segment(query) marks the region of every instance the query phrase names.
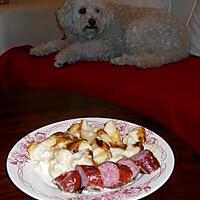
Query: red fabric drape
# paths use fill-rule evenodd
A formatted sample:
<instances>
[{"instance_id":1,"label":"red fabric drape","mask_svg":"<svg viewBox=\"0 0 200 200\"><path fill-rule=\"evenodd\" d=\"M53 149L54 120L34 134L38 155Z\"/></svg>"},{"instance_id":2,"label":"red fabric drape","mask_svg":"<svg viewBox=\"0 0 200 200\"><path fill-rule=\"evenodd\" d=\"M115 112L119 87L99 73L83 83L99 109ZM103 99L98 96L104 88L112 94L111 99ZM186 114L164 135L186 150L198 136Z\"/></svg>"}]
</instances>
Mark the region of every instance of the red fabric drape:
<instances>
[{"instance_id":1,"label":"red fabric drape","mask_svg":"<svg viewBox=\"0 0 200 200\"><path fill-rule=\"evenodd\" d=\"M146 116L158 121L178 134L188 143L200 152L200 147L199 143L200 135L199 131L200 119L200 58L195 57L191 57L180 62L166 65L159 68L143 70L139 69L134 66L126 66L120 67L114 66L106 62L81 62L73 65L65 66L64 68L58 69L53 66L55 54L44 57L35 57L29 55L30 46L22 46L9 50L0 56L0 88L40 88L61 90L67 92L71 91L115 102L126 107L131 111L135 111L143 114Z\"/></svg>"}]
</instances>

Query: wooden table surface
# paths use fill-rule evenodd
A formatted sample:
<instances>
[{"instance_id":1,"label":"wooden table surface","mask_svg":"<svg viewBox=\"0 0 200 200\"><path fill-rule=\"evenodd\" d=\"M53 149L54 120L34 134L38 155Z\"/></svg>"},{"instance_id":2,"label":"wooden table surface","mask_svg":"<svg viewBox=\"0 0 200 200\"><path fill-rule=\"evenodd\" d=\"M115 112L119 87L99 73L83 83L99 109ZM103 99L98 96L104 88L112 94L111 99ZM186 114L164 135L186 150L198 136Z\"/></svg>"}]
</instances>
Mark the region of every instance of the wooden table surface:
<instances>
[{"instance_id":1,"label":"wooden table surface","mask_svg":"<svg viewBox=\"0 0 200 200\"><path fill-rule=\"evenodd\" d=\"M144 199L151 200L195 200L200 199L200 155L191 148L179 137L174 133L154 121L150 120L143 116L129 111L123 108L113 104L82 96L75 94L69 94L60 92L56 92L39 90L19 90L17 91L5 90L0 92L0 199L7 199L5 200L17 199L21 200L26 199L32 199L32 198L23 193L10 181L6 171L6 160L9 152L16 142L32 131L38 128L51 123L63 120L81 117L105 117L121 119L142 125L156 132L168 142L174 151L175 157L175 167L171 177L160 189Z\"/></svg>"}]
</instances>

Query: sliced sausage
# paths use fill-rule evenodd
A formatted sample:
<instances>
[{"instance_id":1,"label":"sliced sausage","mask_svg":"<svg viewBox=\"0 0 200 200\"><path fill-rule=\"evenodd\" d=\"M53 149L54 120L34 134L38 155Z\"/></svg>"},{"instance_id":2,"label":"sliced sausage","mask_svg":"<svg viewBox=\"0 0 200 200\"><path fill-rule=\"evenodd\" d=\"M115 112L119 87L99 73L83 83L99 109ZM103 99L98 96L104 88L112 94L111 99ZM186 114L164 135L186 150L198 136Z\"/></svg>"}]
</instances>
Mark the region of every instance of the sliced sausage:
<instances>
[{"instance_id":1,"label":"sliced sausage","mask_svg":"<svg viewBox=\"0 0 200 200\"><path fill-rule=\"evenodd\" d=\"M109 161L105 161L107 162L104 162L98 166L98 168L101 174L102 180L103 178L104 187L109 188L114 188L117 183L118 183L120 176L119 169L116 163Z\"/></svg>"},{"instance_id":2,"label":"sliced sausage","mask_svg":"<svg viewBox=\"0 0 200 200\"><path fill-rule=\"evenodd\" d=\"M121 159L116 163L118 163L124 165L128 167L129 167L132 172L132 179L135 179L139 173L140 171L140 169L135 163L132 159L128 158L123 158Z\"/></svg>"},{"instance_id":3,"label":"sliced sausage","mask_svg":"<svg viewBox=\"0 0 200 200\"><path fill-rule=\"evenodd\" d=\"M104 188L104 186L102 178L99 170L98 167L94 166L80 165L78 165L74 168L77 170L81 177L81 188L84 188L88 190L99 190Z\"/></svg>"},{"instance_id":4,"label":"sliced sausage","mask_svg":"<svg viewBox=\"0 0 200 200\"><path fill-rule=\"evenodd\" d=\"M75 192L79 191L81 188L81 178L78 172L76 171L69 171L71 172L67 172L63 173L54 179L53 181L61 190L72 193Z\"/></svg>"},{"instance_id":5,"label":"sliced sausage","mask_svg":"<svg viewBox=\"0 0 200 200\"><path fill-rule=\"evenodd\" d=\"M128 184L133 178L133 174L131 170L128 166L120 164L116 164L118 165L120 177L118 182L116 186L114 187L118 187Z\"/></svg>"},{"instance_id":6,"label":"sliced sausage","mask_svg":"<svg viewBox=\"0 0 200 200\"><path fill-rule=\"evenodd\" d=\"M140 167L141 172L145 173L150 174L155 171L160 167L159 161L157 159L150 150L142 150L142 151L138 153L131 157L131 158L136 164L137 165Z\"/></svg>"},{"instance_id":7,"label":"sliced sausage","mask_svg":"<svg viewBox=\"0 0 200 200\"><path fill-rule=\"evenodd\" d=\"M98 167L102 177L104 183L104 187L107 188L116 188L126 184L131 181L133 175L132 172L129 167L128 167L124 165L118 164L111 161L107 161L99 165L99 167Z\"/></svg>"}]
</instances>

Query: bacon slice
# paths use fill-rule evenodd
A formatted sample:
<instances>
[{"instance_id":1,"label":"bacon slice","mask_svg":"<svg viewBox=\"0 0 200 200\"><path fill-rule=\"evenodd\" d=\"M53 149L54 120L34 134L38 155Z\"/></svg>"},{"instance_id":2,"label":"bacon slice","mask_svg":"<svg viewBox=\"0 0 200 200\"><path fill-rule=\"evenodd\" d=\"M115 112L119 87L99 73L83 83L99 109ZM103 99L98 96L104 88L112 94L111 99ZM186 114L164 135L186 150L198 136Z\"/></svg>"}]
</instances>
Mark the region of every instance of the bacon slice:
<instances>
[{"instance_id":1,"label":"bacon slice","mask_svg":"<svg viewBox=\"0 0 200 200\"><path fill-rule=\"evenodd\" d=\"M131 157L131 158L136 164L140 168L141 172L148 174L150 174L158 169L160 166L159 162L152 152L149 150L142 150L142 151L138 153Z\"/></svg>"},{"instance_id":2,"label":"bacon slice","mask_svg":"<svg viewBox=\"0 0 200 200\"><path fill-rule=\"evenodd\" d=\"M98 167L94 166L81 165L77 165L75 168L75 170L77 170L81 177L81 187L88 190L100 190L104 188L104 186L102 178L99 170Z\"/></svg>"},{"instance_id":3,"label":"bacon slice","mask_svg":"<svg viewBox=\"0 0 200 200\"><path fill-rule=\"evenodd\" d=\"M54 183L63 191L72 193L75 192L80 191L81 189L81 178L78 172L74 170L74 171L67 172L63 173L54 179L53 182Z\"/></svg>"}]
</instances>

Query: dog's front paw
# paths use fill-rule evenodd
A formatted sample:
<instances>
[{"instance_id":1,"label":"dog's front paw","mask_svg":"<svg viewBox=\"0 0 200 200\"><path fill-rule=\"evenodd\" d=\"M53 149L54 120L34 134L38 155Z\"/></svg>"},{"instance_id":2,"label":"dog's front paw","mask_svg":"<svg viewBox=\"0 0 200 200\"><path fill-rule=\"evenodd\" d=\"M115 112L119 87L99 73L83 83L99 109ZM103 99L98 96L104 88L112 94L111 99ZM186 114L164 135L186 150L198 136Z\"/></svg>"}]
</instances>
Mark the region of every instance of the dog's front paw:
<instances>
[{"instance_id":1,"label":"dog's front paw","mask_svg":"<svg viewBox=\"0 0 200 200\"><path fill-rule=\"evenodd\" d=\"M131 65L135 64L135 60L134 57L130 56L126 54L124 54L119 57L114 58L110 59L110 63L114 64L115 65Z\"/></svg>"},{"instance_id":2,"label":"dog's front paw","mask_svg":"<svg viewBox=\"0 0 200 200\"><path fill-rule=\"evenodd\" d=\"M44 52L44 48L43 50L42 46L36 46L38 47L34 47L30 49L30 55L39 56L44 56L48 54L45 50Z\"/></svg>"},{"instance_id":3,"label":"dog's front paw","mask_svg":"<svg viewBox=\"0 0 200 200\"><path fill-rule=\"evenodd\" d=\"M123 65L121 57L118 57L110 59L110 63L114 65Z\"/></svg>"},{"instance_id":4,"label":"dog's front paw","mask_svg":"<svg viewBox=\"0 0 200 200\"><path fill-rule=\"evenodd\" d=\"M54 66L57 68L59 68L63 67L66 62L67 65L67 61L64 55L61 54L57 54L55 58Z\"/></svg>"},{"instance_id":5,"label":"dog's front paw","mask_svg":"<svg viewBox=\"0 0 200 200\"><path fill-rule=\"evenodd\" d=\"M136 65L138 68L145 69L155 67L159 67L160 65L160 63L156 61L158 60L157 58L155 59L152 58L150 54L150 56L146 55L148 56L143 56L136 58Z\"/></svg>"},{"instance_id":6,"label":"dog's front paw","mask_svg":"<svg viewBox=\"0 0 200 200\"><path fill-rule=\"evenodd\" d=\"M66 64L72 64L76 62L77 61L75 57L74 56L69 54L65 52L61 52L57 54L55 58L55 61L54 66L58 68L62 67Z\"/></svg>"},{"instance_id":7,"label":"dog's front paw","mask_svg":"<svg viewBox=\"0 0 200 200\"><path fill-rule=\"evenodd\" d=\"M69 63L65 62L62 62L57 60L54 62L54 66L57 68L60 68Z\"/></svg>"}]
</instances>

